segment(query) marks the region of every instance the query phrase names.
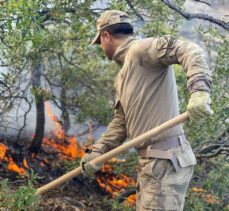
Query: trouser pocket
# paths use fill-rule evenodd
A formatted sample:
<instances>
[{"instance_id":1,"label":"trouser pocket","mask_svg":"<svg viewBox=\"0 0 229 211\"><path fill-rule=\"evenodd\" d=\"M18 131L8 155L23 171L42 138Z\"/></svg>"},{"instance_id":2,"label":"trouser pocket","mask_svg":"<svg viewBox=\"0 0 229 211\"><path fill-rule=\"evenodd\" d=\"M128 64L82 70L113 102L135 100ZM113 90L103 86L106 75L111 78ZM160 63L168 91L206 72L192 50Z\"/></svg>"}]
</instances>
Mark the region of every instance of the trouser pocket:
<instances>
[{"instance_id":1,"label":"trouser pocket","mask_svg":"<svg viewBox=\"0 0 229 211\"><path fill-rule=\"evenodd\" d=\"M179 172L176 172L174 166L170 160L162 159L145 159L140 158L139 161L138 187L137 192L137 211L147 211L151 210L170 211L179 211L183 210L184 200L186 191L190 180L192 175L194 166L190 166L183 168L181 168Z\"/></svg>"},{"instance_id":2,"label":"trouser pocket","mask_svg":"<svg viewBox=\"0 0 229 211\"><path fill-rule=\"evenodd\" d=\"M160 211L169 210L174 211L178 209L178 203L176 197L172 194L171 187L172 186L165 186L164 184L168 175L167 175L169 171L173 168L172 164L170 160L153 158L154 159L148 159L151 161L145 165L142 169L142 171L139 178L140 186L140 194L139 203L137 211L160 210Z\"/></svg>"},{"instance_id":3,"label":"trouser pocket","mask_svg":"<svg viewBox=\"0 0 229 211\"><path fill-rule=\"evenodd\" d=\"M152 186L159 188L161 182L166 175L168 168L171 168L171 164L172 165L170 160L162 159L158 159L154 158L152 159L139 159L139 163L141 167L141 171L139 172L138 181L140 187L139 188L143 190L146 190L151 189Z\"/></svg>"},{"instance_id":4,"label":"trouser pocket","mask_svg":"<svg viewBox=\"0 0 229 211\"><path fill-rule=\"evenodd\" d=\"M142 200L142 209L138 210L140 211L147 210L151 210L170 211L175 211L179 210L178 205L178 201L176 195L168 194L164 193L150 192L143 191Z\"/></svg>"},{"instance_id":5,"label":"trouser pocket","mask_svg":"<svg viewBox=\"0 0 229 211\"><path fill-rule=\"evenodd\" d=\"M157 180L160 181L162 180L165 175L170 161L169 160L161 159L155 159L155 161L153 163L151 173L152 173L152 177Z\"/></svg>"}]
</instances>

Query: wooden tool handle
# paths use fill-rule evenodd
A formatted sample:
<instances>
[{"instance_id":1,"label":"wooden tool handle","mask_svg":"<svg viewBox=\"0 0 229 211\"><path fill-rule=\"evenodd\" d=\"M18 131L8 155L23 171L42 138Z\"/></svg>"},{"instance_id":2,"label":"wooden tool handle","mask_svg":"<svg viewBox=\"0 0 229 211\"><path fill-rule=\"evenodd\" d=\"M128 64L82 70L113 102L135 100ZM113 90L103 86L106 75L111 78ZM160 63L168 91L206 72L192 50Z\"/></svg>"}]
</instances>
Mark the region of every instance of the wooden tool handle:
<instances>
[{"instance_id":1,"label":"wooden tool handle","mask_svg":"<svg viewBox=\"0 0 229 211\"><path fill-rule=\"evenodd\" d=\"M189 117L187 112L184 113L162 124L147 132L143 133L143 134L112 150L104 154L97 158L92 160L89 162L90 164L103 163L125 151L126 151L131 148L137 146L141 143L151 138L156 135L160 134L161 132L177 125L187 120ZM78 175L82 172L82 171L81 167L77 168L45 185L37 189L36 193L34 194L38 195L42 194L60 185Z\"/></svg>"}]
</instances>

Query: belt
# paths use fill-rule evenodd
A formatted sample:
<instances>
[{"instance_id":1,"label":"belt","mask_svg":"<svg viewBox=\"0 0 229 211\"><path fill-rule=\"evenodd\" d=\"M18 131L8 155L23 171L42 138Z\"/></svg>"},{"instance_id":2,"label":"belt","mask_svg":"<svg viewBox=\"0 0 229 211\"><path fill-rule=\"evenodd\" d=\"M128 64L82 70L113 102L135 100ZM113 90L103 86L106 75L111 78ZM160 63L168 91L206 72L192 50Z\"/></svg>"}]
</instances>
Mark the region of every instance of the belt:
<instances>
[{"instance_id":1,"label":"belt","mask_svg":"<svg viewBox=\"0 0 229 211\"><path fill-rule=\"evenodd\" d=\"M142 149L138 150L138 153L140 157L151 158L167 159L171 161L176 171L177 172L178 172L180 167L179 166L178 161L175 155L167 150L180 146L182 140L186 140L185 137L185 135L179 135L181 136L172 137L157 143L147 146L147 148Z\"/></svg>"}]
</instances>

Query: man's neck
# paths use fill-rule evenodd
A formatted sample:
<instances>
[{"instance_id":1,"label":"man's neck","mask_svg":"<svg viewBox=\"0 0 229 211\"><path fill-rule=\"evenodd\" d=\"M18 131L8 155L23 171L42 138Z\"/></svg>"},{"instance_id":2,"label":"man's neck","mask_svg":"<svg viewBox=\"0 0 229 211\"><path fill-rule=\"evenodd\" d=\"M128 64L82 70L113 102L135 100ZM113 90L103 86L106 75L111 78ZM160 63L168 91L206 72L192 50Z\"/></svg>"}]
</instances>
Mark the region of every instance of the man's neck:
<instances>
[{"instance_id":1,"label":"man's neck","mask_svg":"<svg viewBox=\"0 0 229 211\"><path fill-rule=\"evenodd\" d=\"M120 45L127 39L130 37L129 34L128 36L124 36L120 38L114 39L113 47L114 51L115 52Z\"/></svg>"},{"instance_id":2,"label":"man's neck","mask_svg":"<svg viewBox=\"0 0 229 211\"><path fill-rule=\"evenodd\" d=\"M127 37L125 38L127 39L122 39L122 42L119 42L119 44L114 53L112 59L113 60L118 64L121 65L123 65L124 59L127 51L128 51L130 44L131 46L132 41L136 40L133 38L135 37L129 36Z\"/></svg>"}]
</instances>

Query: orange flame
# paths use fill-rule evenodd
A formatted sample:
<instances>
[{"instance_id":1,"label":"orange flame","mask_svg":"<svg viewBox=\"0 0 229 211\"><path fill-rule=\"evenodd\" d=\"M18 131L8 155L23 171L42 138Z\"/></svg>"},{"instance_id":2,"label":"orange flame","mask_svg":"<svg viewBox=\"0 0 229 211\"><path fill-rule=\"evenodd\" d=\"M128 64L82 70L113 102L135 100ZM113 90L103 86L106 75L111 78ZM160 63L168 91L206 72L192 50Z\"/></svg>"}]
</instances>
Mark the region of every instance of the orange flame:
<instances>
[{"instance_id":1,"label":"orange flame","mask_svg":"<svg viewBox=\"0 0 229 211\"><path fill-rule=\"evenodd\" d=\"M60 159L74 159L78 157L83 157L85 153L84 151L85 147L79 145L76 137L70 137L66 135L63 128L61 123L55 115L53 115L50 104L46 102L45 106L48 116L55 124L55 129L51 132L53 132L56 138L49 138L47 137L43 138L42 147L46 147L49 146L56 151L60 153ZM101 170L102 174L97 174L97 181L101 188L102 188L114 198L120 194L126 187L131 186L135 186L136 181L132 178L124 174L116 175L114 173L111 165L105 164ZM0 161L4 160L8 162L8 168L10 171L14 171L20 174L26 174L26 168L29 168L27 161L24 158L23 163L24 168L19 166L15 163L11 157L5 156L8 149L4 144L0 144ZM124 203L128 205L128 206L136 202L136 196L137 195L133 194L126 199ZM39 166L44 167L49 161L44 158L39 164ZM109 162L125 162L122 160L118 160L114 158ZM92 134L92 126L89 124L90 134ZM32 158L36 158L36 154L32 153ZM92 142L93 138L90 135L90 141Z\"/></svg>"},{"instance_id":2,"label":"orange flame","mask_svg":"<svg viewBox=\"0 0 229 211\"><path fill-rule=\"evenodd\" d=\"M131 186L135 186L136 182L134 179L124 174L117 175L117 176L113 174L113 170L111 166L107 164L106 164L102 167L101 171L104 174L97 175L97 181L102 188L114 198L115 197L119 195L126 187Z\"/></svg>"},{"instance_id":3,"label":"orange flame","mask_svg":"<svg viewBox=\"0 0 229 211\"><path fill-rule=\"evenodd\" d=\"M43 140L43 144L49 145L50 146L56 150L62 153L62 156L59 156L63 159L73 159L77 157L82 157L85 153L83 148L80 148L75 137L69 137L67 141L68 141L68 145L65 145L67 146L55 142L55 140L51 139L51 140L45 137Z\"/></svg>"},{"instance_id":4,"label":"orange flame","mask_svg":"<svg viewBox=\"0 0 229 211\"><path fill-rule=\"evenodd\" d=\"M0 159L4 159L7 149L8 149L4 144L0 143Z\"/></svg>"},{"instance_id":5,"label":"orange flame","mask_svg":"<svg viewBox=\"0 0 229 211\"><path fill-rule=\"evenodd\" d=\"M26 160L27 159L23 159L23 165L25 168L29 168L28 164Z\"/></svg>"},{"instance_id":6,"label":"orange flame","mask_svg":"<svg viewBox=\"0 0 229 211\"><path fill-rule=\"evenodd\" d=\"M136 202L136 194L134 194L130 195L127 199L127 201L134 203Z\"/></svg>"},{"instance_id":7,"label":"orange flame","mask_svg":"<svg viewBox=\"0 0 229 211\"><path fill-rule=\"evenodd\" d=\"M45 104L48 115L51 120L54 121L56 128L52 131L59 140L58 141L54 139L44 138L42 143L50 146L63 154L59 156L63 159L73 159L77 157L81 157L85 155L84 148L80 147L76 138L77 137L67 137L65 134L62 126L61 123L55 115L53 115L50 104L46 102ZM97 177L97 181L100 187L102 188L113 197L114 197L120 194L126 187L130 186L134 186L136 182L130 177L126 175L122 174L118 175L119 176L114 175L112 167L107 164L103 166L101 170L102 174L98 175ZM124 162L114 158L110 161L113 162ZM90 134L92 134L92 127L90 123L89 126ZM91 144L93 139L92 136L89 137Z\"/></svg>"},{"instance_id":8,"label":"orange flame","mask_svg":"<svg viewBox=\"0 0 229 211\"><path fill-rule=\"evenodd\" d=\"M50 139L46 137L43 140L43 144L49 145L50 146L63 154L61 157L63 159L73 159L77 157L81 157L85 154L84 149L84 148L79 146L78 142L76 137L70 137L66 136L63 128L60 121L58 119L52 112L52 110L50 105L47 101L45 104L45 107L49 118L53 121L55 125L55 130L54 128L53 132L58 139L61 140L68 142L66 143L60 142L62 143L57 143L57 141L53 139Z\"/></svg>"},{"instance_id":9,"label":"orange flame","mask_svg":"<svg viewBox=\"0 0 229 211\"><path fill-rule=\"evenodd\" d=\"M23 167L19 167L13 160L12 157L8 156L6 156L6 153L8 149L4 144L0 143L0 160L3 160L7 162L8 164L7 168L9 169L7 170L13 171L17 173L22 175L26 175L26 171ZM27 163L25 159L23 162L23 163ZM28 167L24 165L26 168Z\"/></svg>"},{"instance_id":10,"label":"orange flame","mask_svg":"<svg viewBox=\"0 0 229 211\"><path fill-rule=\"evenodd\" d=\"M126 200L125 199L124 203L127 207L131 207L135 202L136 204L136 194L131 194L133 195L128 196Z\"/></svg>"},{"instance_id":11,"label":"orange flame","mask_svg":"<svg viewBox=\"0 0 229 211\"><path fill-rule=\"evenodd\" d=\"M8 159L9 164L8 162L8 170L13 171L14 171L20 174L25 175L26 173L25 169L23 167L19 167L13 160L11 157Z\"/></svg>"},{"instance_id":12,"label":"orange flame","mask_svg":"<svg viewBox=\"0 0 229 211\"><path fill-rule=\"evenodd\" d=\"M57 138L62 139L63 139L65 135L64 132L63 128L60 122L56 116L55 115L54 116L52 112L51 105L47 102L45 102L45 106L48 116L54 123L56 127L55 131L54 129L53 132Z\"/></svg>"},{"instance_id":13,"label":"orange flame","mask_svg":"<svg viewBox=\"0 0 229 211\"><path fill-rule=\"evenodd\" d=\"M216 196L205 192L207 191L202 188L198 187L192 187L192 192L196 193L198 196L202 198L204 202L211 204L215 204L220 203L220 199L219 201Z\"/></svg>"}]
</instances>

